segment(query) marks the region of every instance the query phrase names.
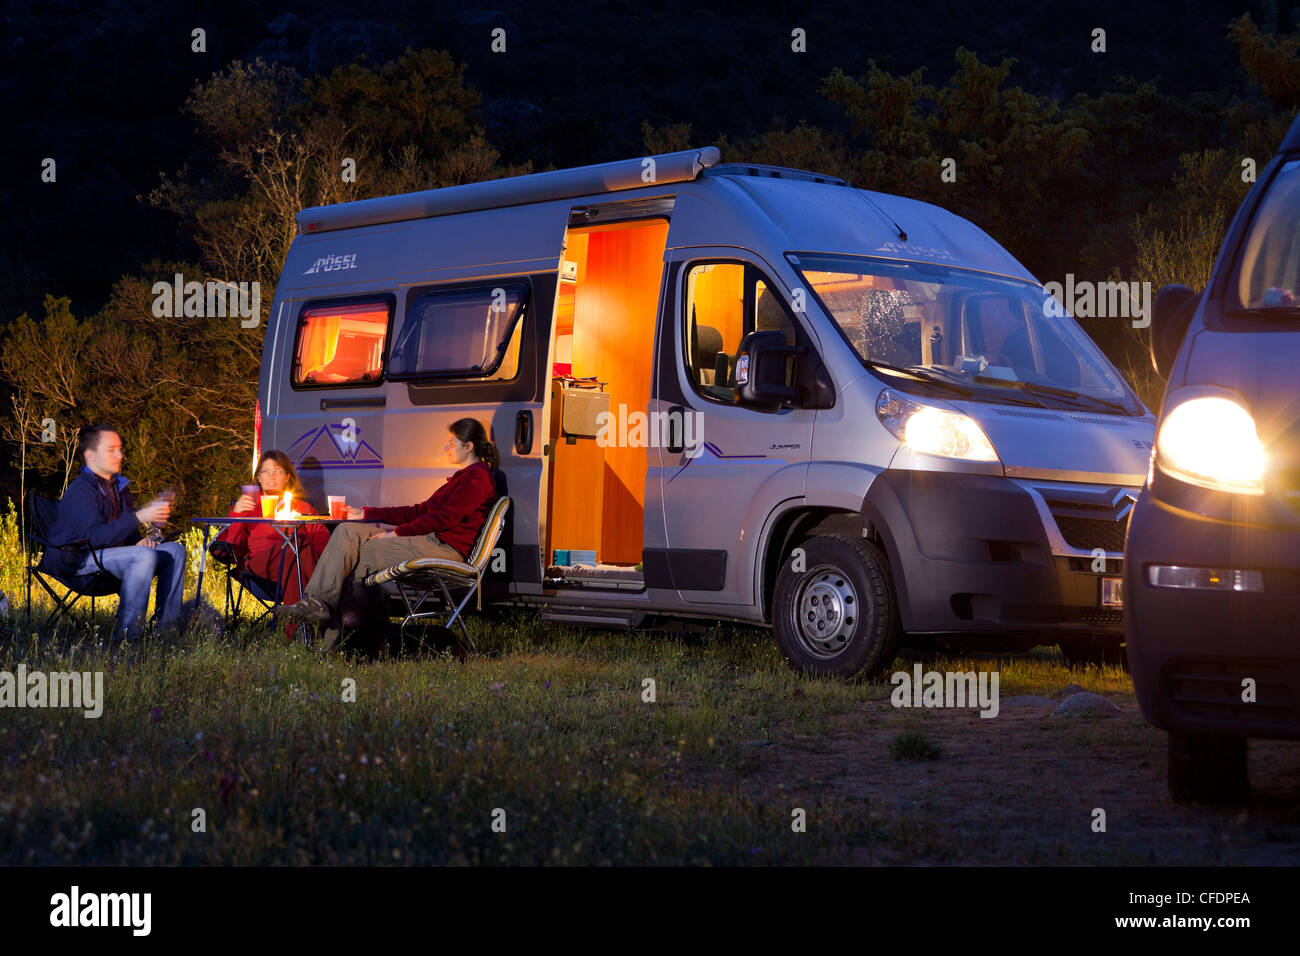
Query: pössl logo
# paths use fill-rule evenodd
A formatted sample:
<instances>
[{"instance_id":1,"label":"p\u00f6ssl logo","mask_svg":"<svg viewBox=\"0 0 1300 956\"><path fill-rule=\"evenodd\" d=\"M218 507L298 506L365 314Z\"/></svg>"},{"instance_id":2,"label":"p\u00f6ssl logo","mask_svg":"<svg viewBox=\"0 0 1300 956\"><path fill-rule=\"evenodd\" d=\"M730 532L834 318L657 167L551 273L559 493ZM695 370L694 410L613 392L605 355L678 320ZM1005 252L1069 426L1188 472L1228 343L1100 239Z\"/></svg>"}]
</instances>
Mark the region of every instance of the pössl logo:
<instances>
[{"instance_id":1,"label":"p\u00f6ssl logo","mask_svg":"<svg viewBox=\"0 0 1300 956\"><path fill-rule=\"evenodd\" d=\"M302 275L310 275L322 272L340 271L357 268L357 253L345 255L333 255L317 258L313 265Z\"/></svg>"}]
</instances>

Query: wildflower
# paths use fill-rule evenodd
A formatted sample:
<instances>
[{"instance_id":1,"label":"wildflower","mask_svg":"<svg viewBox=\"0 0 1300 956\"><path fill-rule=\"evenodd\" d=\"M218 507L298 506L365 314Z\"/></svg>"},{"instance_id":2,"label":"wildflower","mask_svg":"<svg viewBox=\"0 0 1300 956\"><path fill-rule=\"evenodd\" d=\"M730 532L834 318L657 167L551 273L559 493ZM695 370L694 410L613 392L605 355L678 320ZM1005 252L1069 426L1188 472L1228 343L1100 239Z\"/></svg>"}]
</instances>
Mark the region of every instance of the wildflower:
<instances>
[{"instance_id":1,"label":"wildflower","mask_svg":"<svg viewBox=\"0 0 1300 956\"><path fill-rule=\"evenodd\" d=\"M154 706L151 711L151 716L154 723L159 723L162 719L162 711L160 706Z\"/></svg>"}]
</instances>

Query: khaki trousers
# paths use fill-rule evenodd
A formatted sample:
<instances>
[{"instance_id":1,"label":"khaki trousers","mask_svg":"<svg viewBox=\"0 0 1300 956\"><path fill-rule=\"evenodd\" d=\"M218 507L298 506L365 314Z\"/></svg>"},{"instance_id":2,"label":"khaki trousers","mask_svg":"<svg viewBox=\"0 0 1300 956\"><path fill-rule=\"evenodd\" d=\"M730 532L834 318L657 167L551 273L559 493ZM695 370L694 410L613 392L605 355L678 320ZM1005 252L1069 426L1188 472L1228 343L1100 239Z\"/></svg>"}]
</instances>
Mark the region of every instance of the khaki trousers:
<instances>
[{"instance_id":1,"label":"khaki trousers","mask_svg":"<svg viewBox=\"0 0 1300 956\"><path fill-rule=\"evenodd\" d=\"M347 575L353 574L355 585L361 585L369 574L414 558L435 557L463 561L464 557L454 548L440 541L434 533L421 536L393 536L368 540L369 536L384 530L379 525L368 523L345 523L337 526L320 557L304 592L337 609Z\"/></svg>"}]
</instances>

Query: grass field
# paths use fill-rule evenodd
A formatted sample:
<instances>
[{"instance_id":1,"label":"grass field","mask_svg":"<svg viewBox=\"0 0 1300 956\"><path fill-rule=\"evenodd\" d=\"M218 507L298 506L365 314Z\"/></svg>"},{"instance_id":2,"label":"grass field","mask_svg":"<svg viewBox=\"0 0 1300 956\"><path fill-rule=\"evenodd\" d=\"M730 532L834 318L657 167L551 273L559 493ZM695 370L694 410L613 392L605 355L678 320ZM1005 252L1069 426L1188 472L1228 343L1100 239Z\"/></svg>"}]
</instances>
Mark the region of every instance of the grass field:
<instances>
[{"instance_id":1,"label":"grass field","mask_svg":"<svg viewBox=\"0 0 1300 956\"><path fill-rule=\"evenodd\" d=\"M1002 701L1024 694L1058 695L1071 681L1104 695L1122 708L1115 718L1058 719L1042 709L1006 707L991 721L970 710L897 710L889 703L890 684L803 679L784 668L768 631L720 625L703 633L590 631L543 624L534 612L512 609L472 617L481 652L462 664L449 655L370 660L318 653L245 623L226 631L209 625L130 649L104 645L112 607L56 631L24 629L14 604L0 670L103 671L106 703L97 720L66 709L0 709L0 864L711 864L962 863L966 864L1283 863L1300 860L1300 757L1284 743L1251 745L1258 793L1245 810L1177 807L1164 792L1164 737L1138 716L1128 676L1116 669L1069 672L1054 648L1003 658L923 657L927 670L997 669ZM1098 806L1109 815L1104 833L1091 826Z\"/></svg>"}]
</instances>

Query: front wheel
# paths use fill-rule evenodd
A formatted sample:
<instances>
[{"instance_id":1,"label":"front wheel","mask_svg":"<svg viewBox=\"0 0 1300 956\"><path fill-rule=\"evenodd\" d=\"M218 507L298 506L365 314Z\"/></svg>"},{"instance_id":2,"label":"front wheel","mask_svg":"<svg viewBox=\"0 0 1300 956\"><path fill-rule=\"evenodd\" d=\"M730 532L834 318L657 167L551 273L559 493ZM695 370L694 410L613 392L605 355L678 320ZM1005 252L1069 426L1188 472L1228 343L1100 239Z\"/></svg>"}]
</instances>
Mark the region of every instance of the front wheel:
<instances>
[{"instance_id":1,"label":"front wheel","mask_svg":"<svg viewBox=\"0 0 1300 956\"><path fill-rule=\"evenodd\" d=\"M786 560L775 584L772 621L778 647L788 666L799 672L837 677L875 677L894 661L901 638L901 621L887 558L877 546L867 540L840 535L822 535L804 542L792 557Z\"/></svg>"}]
</instances>

